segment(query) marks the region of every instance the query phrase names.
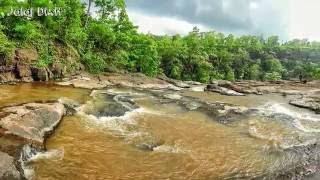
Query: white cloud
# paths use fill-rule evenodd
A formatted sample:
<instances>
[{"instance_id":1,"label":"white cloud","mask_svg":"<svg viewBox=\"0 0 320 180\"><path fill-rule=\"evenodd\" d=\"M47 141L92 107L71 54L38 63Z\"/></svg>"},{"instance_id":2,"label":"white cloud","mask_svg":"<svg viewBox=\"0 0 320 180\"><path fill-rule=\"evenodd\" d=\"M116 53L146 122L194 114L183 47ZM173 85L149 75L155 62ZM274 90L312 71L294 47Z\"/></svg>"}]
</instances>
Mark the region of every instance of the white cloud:
<instances>
[{"instance_id":1,"label":"white cloud","mask_svg":"<svg viewBox=\"0 0 320 180\"><path fill-rule=\"evenodd\" d=\"M292 0L290 7L289 21L290 25L289 30L289 37L292 38L308 38L311 40L320 40L320 26L319 22L320 12L319 10L320 6L320 1L318 0L309 0L305 1L301 0Z\"/></svg>"},{"instance_id":2,"label":"white cloud","mask_svg":"<svg viewBox=\"0 0 320 180\"><path fill-rule=\"evenodd\" d=\"M320 40L320 25L319 21L320 13L320 0L134 0L128 0L129 15L133 22L140 27L139 30L145 33L149 32L160 35L167 34L185 34L191 31L194 26L198 26L203 31L216 30L220 32L231 33L238 35L242 34L265 35L263 36L279 35L281 39L307 38L311 40Z\"/></svg>"},{"instance_id":3,"label":"white cloud","mask_svg":"<svg viewBox=\"0 0 320 180\"><path fill-rule=\"evenodd\" d=\"M210 30L206 27L198 24L193 24L186 21L180 20L173 18L166 17L150 16L145 15L137 12L133 12L129 11L128 13L130 18L134 23L135 25L139 26L139 31L143 33L149 33L149 32L156 35L163 35L167 34L171 35L178 34L186 34L191 31L192 31L193 27L196 26L202 31L206 31Z\"/></svg>"}]
</instances>

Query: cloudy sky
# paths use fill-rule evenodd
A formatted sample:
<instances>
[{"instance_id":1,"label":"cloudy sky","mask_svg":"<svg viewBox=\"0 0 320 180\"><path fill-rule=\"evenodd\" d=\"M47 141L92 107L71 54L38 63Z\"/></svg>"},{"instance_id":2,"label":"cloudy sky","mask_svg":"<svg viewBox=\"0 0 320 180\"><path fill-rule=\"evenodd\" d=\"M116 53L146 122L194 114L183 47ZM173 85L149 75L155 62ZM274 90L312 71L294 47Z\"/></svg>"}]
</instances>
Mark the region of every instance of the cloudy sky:
<instances>
[{"instance_id":1,"label":"cloudy sky","mask_svg":"<svg viewBox=\"0 0 320 180\"><path fill-rule=\"evenodd\" d=\"M296 38L308 38L312 40L320 40L320 10L320 0L126 0L128 8L129 16L134 23L139 26L139 30L146 33L150 32L154 34L185 34L190 31L194 26L198 26L203 31L209 31L213 30L226 33L262 35L266 36L273 35L278 35L284 40Z\"/></svg>"}]
</instances>

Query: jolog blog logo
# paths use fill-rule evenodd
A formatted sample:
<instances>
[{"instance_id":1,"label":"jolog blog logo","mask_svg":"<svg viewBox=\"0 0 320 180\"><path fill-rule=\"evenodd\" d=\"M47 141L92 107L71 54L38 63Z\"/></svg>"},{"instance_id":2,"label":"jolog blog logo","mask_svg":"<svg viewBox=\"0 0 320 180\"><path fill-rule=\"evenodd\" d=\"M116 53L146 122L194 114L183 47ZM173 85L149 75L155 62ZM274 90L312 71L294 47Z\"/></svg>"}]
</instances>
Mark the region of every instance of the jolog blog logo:
<instances>
[{"instance_id":1,"label":"jolog blog logo","mask_svg":"<svg viewBox=\"0 0 320 180\"><path fill-rule=\"evenodd\" d=\"M37 8L32 7L30 8L10 8L10 11L6 13L2 12L0 12L0 17L11 16L22 17L26 17L31 18L34 16L61 16L63 11L62 8L58 7L51 8L45 7L35 7Z\"/></svg>"}]
</instances>

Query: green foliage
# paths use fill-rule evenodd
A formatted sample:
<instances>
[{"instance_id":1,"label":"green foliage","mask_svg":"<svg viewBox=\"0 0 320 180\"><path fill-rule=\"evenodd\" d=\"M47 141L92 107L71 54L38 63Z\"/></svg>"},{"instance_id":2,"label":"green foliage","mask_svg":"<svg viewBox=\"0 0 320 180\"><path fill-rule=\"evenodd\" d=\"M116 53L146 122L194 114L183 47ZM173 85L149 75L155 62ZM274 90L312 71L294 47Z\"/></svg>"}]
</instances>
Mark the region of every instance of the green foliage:
<instances>
[{"instance_id":1,"label":"green foliage","mask_svg":"<svg viewBox=\"0 0 320 180\"><path fill-rule=\"evenodd\" d=\"M9 41L5 34L1 31L1 27L0 29L0 56L4 56L4 58L9 59L7 58L11 57L13 51L14 45L11 41Z\"/></svg>"},{"instance_id":2,"label":"green foliage","mask_svg":"<svg viewBox=\"0 0 320 180\"><path fill-rule=\"evenodd\" d=\"M157 55L156 47L155 43L153 39L146 35L137 35L133 37L132 42L133 45L130 51L129 59L131 68L130 66L129 68L133 71L141 72L143 73L152 76L158 74L159 70L159 63Z\"/></svg>"},{"instance_id":3,"label":"green foliage","mask_svg":"<svg viewBox=\"0 0 320 180\"><path fill-rule=\"evenodd\" d=\"M93 73L97 73L101 72L105 69L106 65L105 61L103 59L99 54L93 53L90 51L83 55L82 60L83 64L84 64L89 72Z\"/></svg>"},{"instance_id":4,"label":"green foliage","mask_svg":"<svg viewBox=\"0 0 320 180\"><path fill-rule=\"evenodd\" d=\"M16 25L13 30L13 36L19 40L20 40L23 42L29 43L37 41L43 38L43 35L40 29L42 25L37 22L33 22L27 21L22 23L16 24Z\"/></svg>"},{"instance_id":5,"label":"green foliage","mask_svg":"<svg viewBox=\"0 0 320 180\"><path fill-rule=\"evenodd\" d=\"M152 76L162 73L171 78L186 80L194 80L206 83L214 79L223 79L232 81L239 80L277 80L303 77L305 79L320 79L320 42L310 42L304 39L300 40L296 39L283 43L279 43L279 37L273 36L266 38L247 35L238 37L215 32L202 32L196 27L188 34L184 36L157 36L140 34L129 18L126 9L125 0L89 0L91 6L84 6L81 0L34 0L30 1L10 0L0 0L0 56L11 57L14 47L31 46L37 50L40 57L36 65L40 67L50 66L55 60L57 54L62 52L57 50L57 44L63 44L59 47L70 47L76 50L87 70L93 73L98 73L110 69L122 69L132 72L140 72ZM61 16L24 17L4 16L11 8L30 7L41 7L60 7L64 10ZM99 13L93 17L90 13L94 8Z\"/></svg>"},{"instance_id":6,"label":"green foliage","mask_svg":"<svg viewBox=\"0 0 320 180\"><path fill-rule=\"evenodd\" d=\"M269 81L276 81L281 80L281 75L277 72L273 72L271 73L266 73L264 77L264 80Z\"/></svg>"},{"instance_id":7,"label":"green foliage","mask_svg":"<svg viewBox=\"0 0 320 180\"><path fill-rule=\"evenodd\" d=\"M53 57L49 55L45 54L44 54L42 55L41 55L36 64L37 67L49 67L47 66L53 62Z\"/></svg>"}]
</instances>

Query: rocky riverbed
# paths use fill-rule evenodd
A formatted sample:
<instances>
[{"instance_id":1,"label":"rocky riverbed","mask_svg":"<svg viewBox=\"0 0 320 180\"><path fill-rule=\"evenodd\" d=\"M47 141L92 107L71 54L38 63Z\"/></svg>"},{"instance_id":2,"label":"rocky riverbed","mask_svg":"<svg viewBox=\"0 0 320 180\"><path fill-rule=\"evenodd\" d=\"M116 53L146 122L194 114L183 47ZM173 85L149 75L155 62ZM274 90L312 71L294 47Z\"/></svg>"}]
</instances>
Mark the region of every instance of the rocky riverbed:
<instances>
[{"instance_id":1,"label":"rocky riverbed","mask_svg":"<svg viewBox=\"0 0 320 180\"><path fill-rule=\"evenodd\" d=\"M105 122L112 132L125 139L131 147L144 151L158 152L167 151L189 154L194 161L206 154L203 150L192 146L178 147L167 142L173 141L162 137L165 131L143 132L138 122L132 121L130 113L144 112L151 122L160 126L159 122L155 122L151 119L164 119L164 115L155 114L151 115L147 109L165 108L158 113L170 114L170 107L175 111L170 119L174 120L175 115L183 112L199 118L210 119L217 123L215 126L225 130L226 134L217 134L222 137L229 133L231 138L235 133L248 125L250 137L244 136L245 142L239 147L235 144L229 144L224 148L231 148L229 156L235 155L242 147L251 146L249 142L261 143L266 140L270 153L281 152L278 162L282 162L281 158L295 158L291 163L283 164L276 170L264 170L272 164L261 164L261 169L246 169L254 174L243 175L240 169L237 175L241 174L245 177L263 177L270 178L276 176L284 178L300 178L318 172L317 158L318 142L314 140L318 131L314 124L319 120L317 114L299 108L304 108L319 113L319 102L320 82L311 82L307 84L292 81L264 82L246 81L242 82L214 81L209 84L205 84L189 81L185 82L170 79L165 77L149 78L140 74L104 74L96 76L85 74L72 76L58 82L44 83L29 87L30 97L23 97L23 87L19 84L11 86L4 85L0 92L4 95L3 105L0 110L0 179L16 179L33 178L28 169L30 159L40 153L45 153L47 149L47 140L66 116L73 117L77 116L94 121ZM281 106L277 107L265 105L270 99L275 95L275 102L282 98L286 99L283 103L290 108L296 108L302 113L294 113ZM199 178L226 177L238 177L228 174L212 175L208 169L205 176L193 176ZM188 123L195 125L193 120L181 115L180 116L186 118ZM280 128L278 135L269 129ZM205 143L205 138L199 137L199 143ZM76 96L84 92L85 99ZM132 89L123 92L113 89ZM258 156L258 152L253 147L252 152ZM198 157L189 152L199 152ZM141 123L147 124L150 122L143 119ZM238 128L231 130L227 128L233 126ZM175 124L171 124L174 128L180 128ZM185 175L171 177L186 177L190 175ZM216 137L212 135L212 139L219 141ZM215 159L211 159L213 164L217 163ZM188 141L182 137L181 142ZM258 138L253 141L247 138ZM227 171L222 168L217 171ZM265 171L261 174L255 171ZM265 106L258 106L259 102ZM211 126L213 122L204 126ZM174 138L177 134L171 134ZM303 164L298 163L299 159ZM237 159L232 159L237 163ZM215 147L214 143L210 146ZM279 156L274 154L270 156Z\"/></svg>"}]
</instances>

